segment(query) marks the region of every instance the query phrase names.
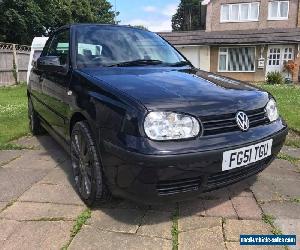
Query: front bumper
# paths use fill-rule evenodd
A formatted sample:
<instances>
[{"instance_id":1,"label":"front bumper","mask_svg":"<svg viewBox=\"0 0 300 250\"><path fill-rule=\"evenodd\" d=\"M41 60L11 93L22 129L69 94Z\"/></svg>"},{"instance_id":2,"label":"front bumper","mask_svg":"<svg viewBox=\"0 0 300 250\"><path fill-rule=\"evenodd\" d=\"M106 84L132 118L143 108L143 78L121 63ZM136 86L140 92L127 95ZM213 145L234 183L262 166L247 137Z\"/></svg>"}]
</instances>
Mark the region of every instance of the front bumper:
<instances>
[{"instance_id":1,"label":"front bumper","mask_svg":"<svg viewBox=\"0 0 300 250\"><path fill-rule=\"evenodd\" d=\"M202 193L222 187L239 181L248 177L256 174L266 168L274 159L281 149L286 137L288 130L286 125L280 120L272 125L264 126L261 128L255 128L248 134L240 132L231 134L231 141L227 135L229 142L227 148L224 144L224 140L219 135L220 147L213 149L209 147L198 147L202 151L178 154L177 150L174 154L166 154L164 150L159 154L146 154L137 151L133 152L111 143L105 140L102 152L102 159L108 184L113 194L119 196L148 204L163 203L167 201L179 201L193 198ZM252 145L269 139L273 139L272 156L254 164L229 171L222 171L222 160L224 151L230 150ZM214 137L206 138L206 145L211 140L211 144L216 145ZM264 130L269 132L262 136ZM153 143L152 146L149 150L153 150Z\"/></svg>"}]
</instances>

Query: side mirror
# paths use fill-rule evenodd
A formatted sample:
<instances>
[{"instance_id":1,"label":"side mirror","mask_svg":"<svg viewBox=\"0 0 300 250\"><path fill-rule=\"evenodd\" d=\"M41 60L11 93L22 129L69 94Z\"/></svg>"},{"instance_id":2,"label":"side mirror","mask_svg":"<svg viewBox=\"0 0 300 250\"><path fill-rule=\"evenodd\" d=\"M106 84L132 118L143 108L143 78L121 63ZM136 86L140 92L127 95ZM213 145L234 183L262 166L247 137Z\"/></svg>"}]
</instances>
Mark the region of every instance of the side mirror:
<instances>
[{"instance_id":1,"label":"side mirror","mask_svg":"<svg viewBox=\"0 0 300 250\"><path fill-rule=\"evenodd\" d=\"M65 72L66 70L64 65L61 65L60 58L57 56L46 56L38 58L36 65L37 65L37 69L39 70L51 72Z\"/></svg>"}]
</instances>

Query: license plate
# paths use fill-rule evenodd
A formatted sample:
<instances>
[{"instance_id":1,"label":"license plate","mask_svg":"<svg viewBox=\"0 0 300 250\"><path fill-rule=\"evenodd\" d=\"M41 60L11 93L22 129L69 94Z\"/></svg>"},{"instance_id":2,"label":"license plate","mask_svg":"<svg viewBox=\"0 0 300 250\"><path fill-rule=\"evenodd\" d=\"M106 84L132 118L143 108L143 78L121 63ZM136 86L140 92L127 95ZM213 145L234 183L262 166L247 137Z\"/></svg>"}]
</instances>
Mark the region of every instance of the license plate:
<instances>
[{"instance_id":1,"label":"license plate","mask_svg":"<svg viewBox=\"0 0 300 250\"><path fill-rule=\"evenodd\" d=\"M263 159L271 155L273 139L264 142L234 150L227 151L223 153L223 156L222 171L225 171L230 170L248 165L254 163Z\"/></svg>"}]
</instances>

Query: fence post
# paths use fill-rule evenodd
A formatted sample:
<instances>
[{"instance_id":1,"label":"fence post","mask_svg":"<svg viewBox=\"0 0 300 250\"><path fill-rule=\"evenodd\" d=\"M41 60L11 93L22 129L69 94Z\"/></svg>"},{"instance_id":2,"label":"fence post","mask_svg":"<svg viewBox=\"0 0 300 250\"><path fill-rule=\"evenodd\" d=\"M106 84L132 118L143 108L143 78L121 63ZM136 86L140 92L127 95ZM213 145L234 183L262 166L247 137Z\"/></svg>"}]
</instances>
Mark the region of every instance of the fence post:
<instances>
[{"instance_id":1,"label":"fence post","mask_svg":"<svg viewBox=\"0 0 300 250\"><path fill-rule=\"evenodd\" d=\"M14 45L13 43L13 64L15 77L16 83L17 85L19 82L19 76L18 61L16 47L15 43Z\"/></svg>"}]
</instances>

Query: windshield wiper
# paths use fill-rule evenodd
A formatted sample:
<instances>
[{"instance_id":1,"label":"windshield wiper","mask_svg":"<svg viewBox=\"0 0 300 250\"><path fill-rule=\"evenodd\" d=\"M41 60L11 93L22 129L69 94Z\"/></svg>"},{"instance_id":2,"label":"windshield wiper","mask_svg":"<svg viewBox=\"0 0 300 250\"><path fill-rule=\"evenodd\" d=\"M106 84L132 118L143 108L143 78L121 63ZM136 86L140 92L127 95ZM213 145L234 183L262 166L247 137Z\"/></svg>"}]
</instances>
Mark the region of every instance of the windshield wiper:
<instances>
[{"instance_id":1,"label":"windshield wiper","mask_svg":"<svg viewBox=\"0 0 300 250\"><path fill-rule=\"evenodd\" d=\"M185 66L189 65L190 67L190 63L187 61L179 61L179 62L171 64L169 65L172 67L178 67Z\"/></svg>"},{"instance_id":2,"label":"windshield wiper","mask_svg":"<svg viewBox=\"0 0 300 250\"><path fill-rule=\"evenodd\" d=\"M132 61L122 62L114 64L109 65L106 67L112 67L133 66L150 65L156 65L163 64L163 62L159 60L153 60L139 59L141 60L136 60Z\"/></svg>"}]
</instances>

